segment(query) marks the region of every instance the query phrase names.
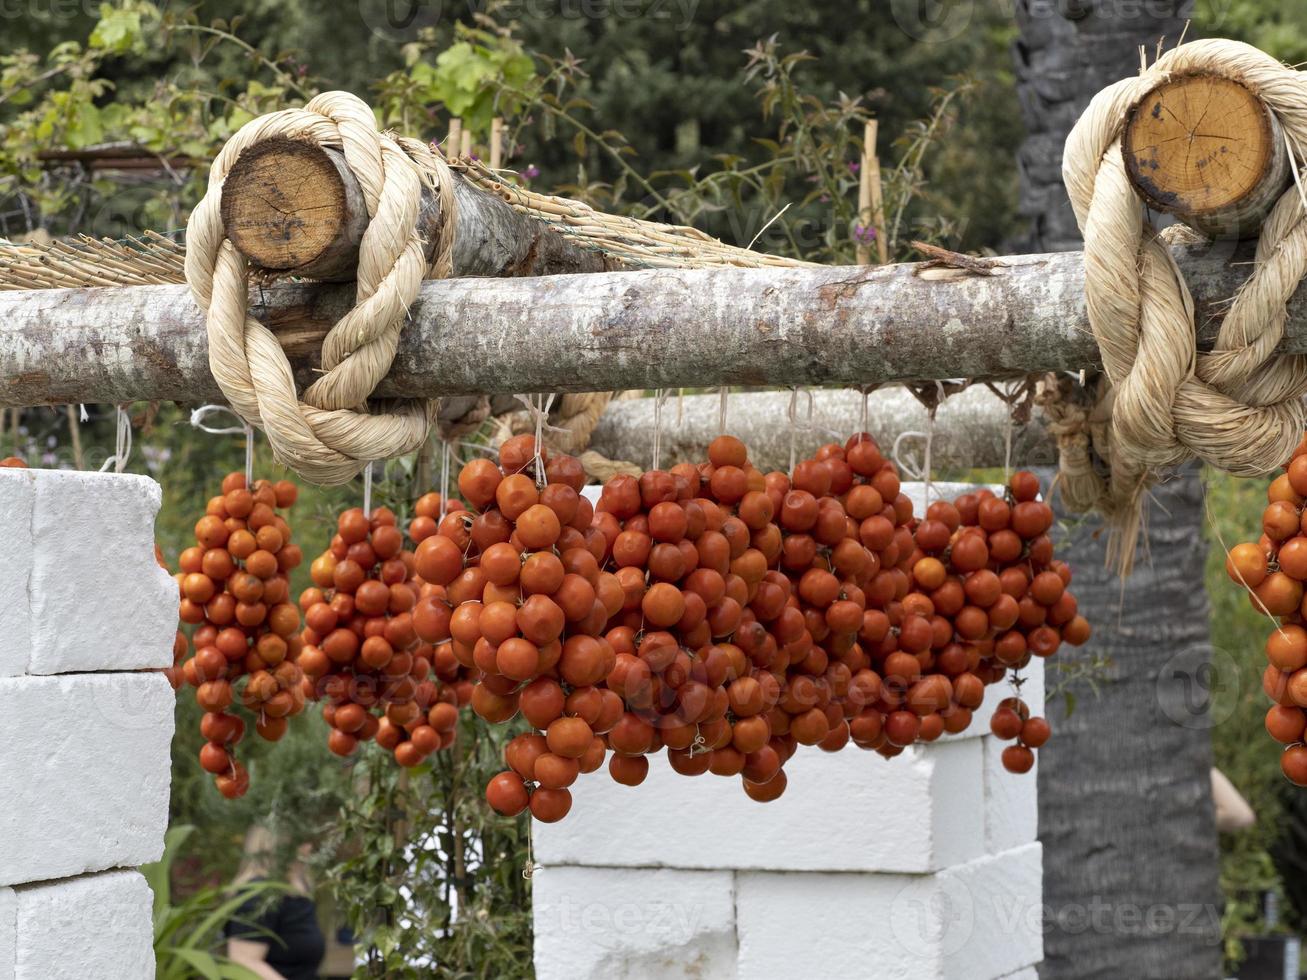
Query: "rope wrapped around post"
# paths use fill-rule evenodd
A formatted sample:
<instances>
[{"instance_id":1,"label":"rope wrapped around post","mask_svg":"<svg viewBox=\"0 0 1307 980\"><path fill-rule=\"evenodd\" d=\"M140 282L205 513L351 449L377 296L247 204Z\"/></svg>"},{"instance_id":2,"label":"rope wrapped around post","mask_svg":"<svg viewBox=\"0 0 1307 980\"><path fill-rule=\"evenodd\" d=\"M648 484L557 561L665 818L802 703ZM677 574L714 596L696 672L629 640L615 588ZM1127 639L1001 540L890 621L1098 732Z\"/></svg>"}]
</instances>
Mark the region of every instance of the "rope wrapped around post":
<instances>
[{"instance_id":1,"label":"rope wrapped around post","mask_svg":"<svg viewBox=\"0 0 1307 980\"><path fill-rule=\"evenodd\" d=\"M206 194L188 220L185 272L192 294L206 315L211 371L234 410L246 421L263 429L277 459L310 481L325 484L346 483L372 461L415 451L425 440L435 413L435 402L422 400L369 404L369 397L392 365L402 325L425 277L447 278L452 272L454 191L452 174L441 156L424 143L378 131L372 109L350 93L328 91L302 107L274 112L248 122L229 139L211 166ZM322 375L300 395L287 358L273 332L248 314L248 263L226 238L220 211L224 180L244 149L276 137L308 141L340 150L363 190L369 220L359 251L356 304L324 337L321 355ZM416 228L423 185L435 191L441 211L435 241L427 243Z\"/></svg>"},{"instance_id":2,"label":"rope wrapped around post","mask_svg":"<svg viewBox=\"0 0 1307 980\"><path fill-rule=\"evenodd\" d=\"M1055 390L1046 389L1042 401L1065 441L1063 461L1072 507L1100 509L1115 526L1117 564L1128 570L1138 528L1142 494L1159 469L1197 458L1239 476L1263 475L1283 464L1303 437L1307 419L1301 399L1307 391L1307 357L1277 355L1287 320L1286 304L1307 272L1307 202L1297 180L1278 198L1262 226L1253 275L1231 302L1211 353L1197 351L1194 301L1168 246L1175 233L1160 234L1147 217L1147 203L1129 174L1122 136L1131 115L1160 85L1188 76L1209 76L1242 85L1265 106L1281 134L1295 170L1307 157L1307 76L1246 44L1224 40L1188 42L1166 53L1138 76L1114 84L1097 95L1071 133L1064 154L1063 177L1085 241L1086 297L1090 324L1101 351L1107 383L1100 394L1101 409L1069 406ZM1085 436L1111 472L1095 474L1085 460ZM1100 431L1104 410L1110 411L1110 432Z\"/></svg>"}]
</instances>

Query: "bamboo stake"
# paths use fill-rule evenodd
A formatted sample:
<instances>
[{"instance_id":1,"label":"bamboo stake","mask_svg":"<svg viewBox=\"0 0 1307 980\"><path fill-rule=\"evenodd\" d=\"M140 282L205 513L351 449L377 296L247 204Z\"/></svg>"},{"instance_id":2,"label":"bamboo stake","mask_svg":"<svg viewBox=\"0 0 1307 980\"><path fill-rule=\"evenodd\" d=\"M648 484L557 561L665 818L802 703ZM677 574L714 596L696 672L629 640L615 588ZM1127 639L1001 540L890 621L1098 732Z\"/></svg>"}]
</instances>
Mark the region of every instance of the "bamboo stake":
<instances>
[{"instance_id":1,"label":"bamboo stake","mask_svg":"<svg viewBox=\"0 0 1307 980\"><path fill-rule=\"evenodd\" d=\"M472 155L472 134L470 129L464 128L461 133L461 142L459 156L463 159L469 159Z\"/></svg>"},{"instance_id":2,"label":"bamboo stake","mask_svg":"<svg viewBox=\"0 0 1307 980\"><path fill-rule=\"evenodd\" d=\"M454 117L450 121L445 147L445 153L448 158L453 159L459 156L462 143L462 122L460 118Z\"/></svg>"},{"instance_id":3,"label":"bamboo stake","mask_svg":"<svg viewBox=\"0 0 1307 980\"><path fill-rule=\"evenodd\" d=\"M879 264L883 265L888 263L888 251L884 233L885 222L881 176L876 147L878 132L878 121L873 119L867 122L864 132L863 153L860 168L859 195L859 223L863 229L870 228L874 230ZM861 241L857 249L857 264L871 264L871 246Z\"/></svg>"},{"instance_id":4,"label":"bamboo stake","mask_svg":"<svg viewBox=\"0 0 1307 980\"><path fill-rule=\"evenodd\" d=\"M501 169L503 158L503 134L504 122L501 117L494 117L492 121L489 157L489 165L492 172Z\"/></svg>"},{"instance_id":5,"label":"bamboo stake","mask_svg":"<svg viewBox=\"0 0 1307 980\"><path fill-rule=\"evenodd\" d=\"M80 471L84 468L84 463L78 415L76 407L69 403L66 407L66 411L74 459L75 468Z\"/></svg>"}]
</instances>

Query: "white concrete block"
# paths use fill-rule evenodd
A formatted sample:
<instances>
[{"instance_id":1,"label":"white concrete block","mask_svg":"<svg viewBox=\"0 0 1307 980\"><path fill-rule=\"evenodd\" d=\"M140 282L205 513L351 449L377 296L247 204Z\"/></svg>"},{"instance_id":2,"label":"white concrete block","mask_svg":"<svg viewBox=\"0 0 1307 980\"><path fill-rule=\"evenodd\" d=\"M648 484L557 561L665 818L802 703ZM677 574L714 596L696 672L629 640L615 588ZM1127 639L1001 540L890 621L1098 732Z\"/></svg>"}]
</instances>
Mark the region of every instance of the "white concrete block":
<instances>
[{"instance_id":1,"label":"white concrete block","mask_svg":"<svg viewBox=\"0 0 1307 980\"><path fill-rule=\"evenodd\" d=\"M168 809L175 694L161 673L146 672L126 674L91 674L44 677L0 678L0 806L0 886L52 879L157 860L161 856Z\"/></svg>"},{"instance_id":2,"label":"white concrete block","mask_svg":"<svg viewBox=\"0 0 1307 980\"><path fill-rule=\"evenodd\" d=\"M742 872L736 878L736 911L739 940L738 980L764 980L784 976L841 977L875 977L879 980L995 980L1042 959L1041 861L1038 843L1021 849L987 857L934 874L920 876Z\"/></svg>"},{"instance_id":3,"label":"white concrete block","mask_svg":"<svg viewBox=\"0 0 1307 980\"><path fill-rule=\"evenodd\" d=\"M949 482L932 482L930 485L929 504L939 500L951 501L964 494L987 488L1000 495L1004 492L1005 488L1002 484L976 484ZM924 515L928 506L925 482L904 480L901 484L901 491L913 501L914 511L919 516Z\"/></svg>"},{"instance_id":4,"label":"white concrete block","mask_svg":"<svg viewBox=\"0 0 1307 980\"><path fill-rule=\"evenodd\" d=\"M985 835L987 852L994 854L1029 844L1037 839L1038 818L1037 789L1038 751L1035 768L1024 774L1013 774L1004 769L1001 762L1001 755L1004 748L1013 743L1003 741L992 735L987 735L982 741L984 752Z\"/></svg>"},{"instance_id":5,"label":"white concrete block","mask_svg":"<svg viewBox=\"0 0 1307 980\"><path fill-rule=\"evenodd\" d=\"M161 488L154 481L142 476L68 471L33 471L37 477L33 526L34 556L31 579L31 654L27 673L48 674L103 670L127 670L169 667L177 620L176 587L168 572L158 566L154 556L154 521L161 502Z\"/></svg>"},{"instance_id":6,"label":"white concrete block","mask_svg":"<svg viewBox=\"0 0 1307 980\"><path fill-rule=\"evenodd\" d=\"M17 953L16 943L17 913L17 897L11 888L0 888L0 980L15 980L14 971Z\"/></svg>"},{"instance_id":7,"label":"white concrete block","mask_svg":"<svg viewBox=\"0 0 1307 980\"><path fill-rule=\"evenodd\" d=\"M737 972L733 873L660 869L584 868L546 865L532 878L536 980L734 980Z\"/></svg>"},{"instance_id":8,"label":"white concrete block","mask_svg":"<svg viewBox=\"0 0 1307 980\"><path fill-rule=\"evenodd\" d=\"M951 906L943 906L938 920L944 944L943 977L949 980L981 980L1005 976L1043 960L1042 845L1036 842L940 872L941 894L953 900Z\"/></svg>"},{"instance_id":9,"label":"white concrete block","mask_svg":"<svg viewBox=\"0 0 1307 980\"><path fill-rule=\"evenodd\" d=\"M14 980L87 980L91 978L112 978L116 980L149 980L155 976L155 963L152 945L152 893L143 876L133 871L114 871L67 880L23 886L17 889L17 945Z\"/></svg>"},{"instance_id":10,"label":"white concrete block","mask_svg":"<svg viewBox=\"0 0 1307 980\"><path fill-rule=\"evenodd\" d=\"M790 783L785 794L773 803L759 804L745 796L738 777L685 777L673 772L664 755L652 758L647 779L638 789L616 784L604 770L582 778L572 788L574 804L566 821L535 825L534 852L541 863L621 867L722 868L809 871L928 872L984 855L983 752L978 739L919 747L890 760L851 747L834 754L803 747L784 767ZM700 832L704 821L730 830L719 835ZM838 833L821 832L819 828L838 828Z\"/></svg>"},{"instance_id":11,"label":"white concrete block","mask_svg":"<svg viewBox=\"0 0 1307 980\"><path fill-rule=\"evenodd\" d=\"M35 495L35 478L31 470L0 468L0 540L3 544L5 560L0 563L0 676L11 676L25 673L31 654L30 619L30 579L33 562L32 524Z\"/></svg>"}]
</instances>

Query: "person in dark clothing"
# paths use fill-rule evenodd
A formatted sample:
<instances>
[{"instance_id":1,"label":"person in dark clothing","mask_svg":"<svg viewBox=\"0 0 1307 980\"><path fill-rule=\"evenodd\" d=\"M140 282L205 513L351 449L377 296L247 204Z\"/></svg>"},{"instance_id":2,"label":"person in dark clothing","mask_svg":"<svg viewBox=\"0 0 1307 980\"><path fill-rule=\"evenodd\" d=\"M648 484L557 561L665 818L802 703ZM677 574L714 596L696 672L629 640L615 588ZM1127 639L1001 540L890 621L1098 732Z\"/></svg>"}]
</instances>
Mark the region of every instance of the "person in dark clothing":
<instances>
[{"instance_id":1,"label":"person in dark clothing","mask_svg":"<svg viewBox=\"0 0 1307 980\"><path fill-rule=\"evenodd\" d=\"M272 897L256 896L242 906L225 927L228 958L266 980L316 980L327 945L318 922L304 860L311 845L304 844L284 873L290 890ZM242 868L236 879L237 884L268 879L275 859L276 841L266 828L255 826L247 833Z\"/></svg>"}]
</instances>

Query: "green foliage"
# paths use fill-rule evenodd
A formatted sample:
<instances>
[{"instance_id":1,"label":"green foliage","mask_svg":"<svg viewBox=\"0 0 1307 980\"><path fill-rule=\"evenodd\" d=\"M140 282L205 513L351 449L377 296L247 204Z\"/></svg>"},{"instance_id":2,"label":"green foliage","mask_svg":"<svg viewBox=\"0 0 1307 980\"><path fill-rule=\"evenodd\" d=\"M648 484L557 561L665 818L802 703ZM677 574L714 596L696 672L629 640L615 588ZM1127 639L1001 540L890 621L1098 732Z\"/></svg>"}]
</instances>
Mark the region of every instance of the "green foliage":
<instances>
[{"instance_id":1,"label":"green foliage","mask_svg":"<svg viewBox=\"0 0 1307 980\"><path fill-rule=\"evenodd\" d=\"M1256 480L1242 480L1211 470L1206 474L1209 552L1205 577L1211 605L1214 682L1211 686L1214 760L1254 810L1258 822L1250 829L1221 837L1221 883L1227 899L1223 921L1227 960L1233 963L1243 956L1238 938L1263 931L1261 896L1267 890L1285 896L1280 873L1271 854L1281 833L1283 810L1281 790L1284 782L1275 745L1262 730L1267 701L1260 685L1265 662L1263 639L1269 628L1267 617L1255 610L1242 590L1231 583L1224 569L1225 549L1260 536L1260 516L1265 504L1265 482ZM1299 922L1307 910L1298 909Z\"/></svg>"},{"instance_id":2,"label":"green foliage","mask_svg":"<svg viewBox=\"0 0 1307 980\"><path fill-rule=\"evenodd\" d=\"M1290 64L1300 64L1307 59L1307 8L1297 0L1197 0L1194 20L1197 27L1206 36L1228 37L1248 42Z\"/></svg>"},{"instance_id":3,"label":"green foliage","mask_svg":"<svg viewBox=\"0 0 1307 980\"><path fill-rule=\"evenodd\" d=\"M209 980L259 980L255 973L231 961L216 949L223 943L223 927L247 901L263 896L270 897L283 890L284 886L269 882L252 882L226 891L210 887L197 890L178 903L173 900L172 878L176 861L196 829L188 825L174 825L166 832L164 856L160 861L140 868L154 895L153 914L154 943L157 980L188 980L197 976Z\"/></svg>"}]
</instances>

